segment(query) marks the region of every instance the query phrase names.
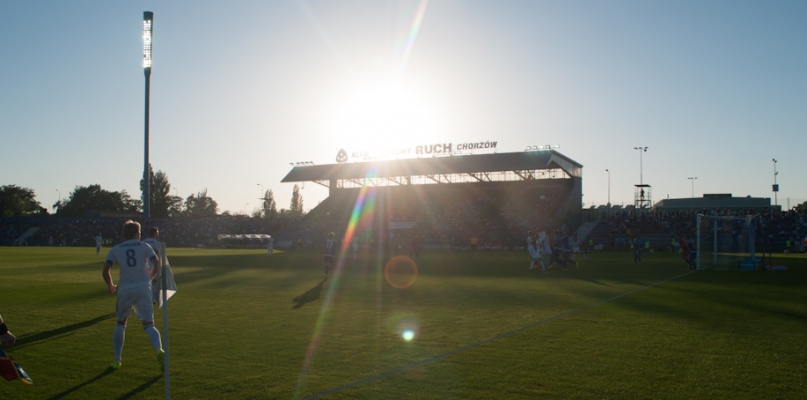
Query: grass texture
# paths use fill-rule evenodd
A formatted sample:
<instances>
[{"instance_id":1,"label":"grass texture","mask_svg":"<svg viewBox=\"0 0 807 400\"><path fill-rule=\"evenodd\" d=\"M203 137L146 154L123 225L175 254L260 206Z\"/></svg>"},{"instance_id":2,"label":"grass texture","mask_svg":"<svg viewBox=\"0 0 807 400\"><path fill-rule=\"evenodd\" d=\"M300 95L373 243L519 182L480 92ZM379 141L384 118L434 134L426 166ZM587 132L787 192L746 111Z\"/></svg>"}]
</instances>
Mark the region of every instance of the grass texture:
<instances>
[{"instance_id":1,"label":"grass texture","mask_svg":"<svg viewBox=\"0 0 807 400\"><path fill-rule=\"evenodd\" d=\"M634 265L632 254L595 252L570 270L527 271L527 252L496 252L425 251L414 262L365 249L355 261L349 253L327 278L323 273L321 252L314 250L279 251L270 257L260 250L167 249L179 291L169 303L171 394L173 399L539 399L807 399L807 260L800 255L780 255L773 261L789 267L788 272L690 271L675 253L643 254L644 264ZM8 350L30 375L35 385L0 381L0 399L163 399L166 385L147 338L134 314L128 323L122 368L112 372L115 296L108 294L101 275L103 257L90 248L0 248L0 312L19 341ZM161 310L155 311L155 323L166 341ZM401 332L412 329L415 338L406 342Z\"/></svg>"}]
</instances>

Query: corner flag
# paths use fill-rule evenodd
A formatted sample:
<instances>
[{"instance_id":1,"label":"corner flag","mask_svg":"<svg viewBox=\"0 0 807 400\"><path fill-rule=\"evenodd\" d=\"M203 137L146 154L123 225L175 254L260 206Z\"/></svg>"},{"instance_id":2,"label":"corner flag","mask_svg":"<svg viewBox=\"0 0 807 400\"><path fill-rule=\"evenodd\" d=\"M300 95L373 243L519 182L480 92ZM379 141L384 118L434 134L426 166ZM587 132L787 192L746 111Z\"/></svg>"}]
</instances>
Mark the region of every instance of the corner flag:
<instances>
[{"instance_id":1,"label":"corner flag","mask_svg":"<svg viewBox=\"0 0 807 400\"><path fill-rule=\"evenodd\" d=\"M22 382L29 385L33 384L31 379L18 363L16 363L11 355L0 349L0 376L2 376L8 381L19 379Z\"/></svg>"},{"instance_id":2,"label":"corner flag","mask_svg":"<svg viewBox=\"0 0 807 400\"><path fill-rule=\"evenodd\" d=\"M165 280L158 276L156 283L152 284L152 288L153 302L157 304L159 309L163 307L163 299L168 300L176 293L177 289L172 271L166 255L162 255L162 259L164 263L161 273L165 273ZM163 296L163 282L165 282L165 296Z\"/></svg>"}]
</instances>

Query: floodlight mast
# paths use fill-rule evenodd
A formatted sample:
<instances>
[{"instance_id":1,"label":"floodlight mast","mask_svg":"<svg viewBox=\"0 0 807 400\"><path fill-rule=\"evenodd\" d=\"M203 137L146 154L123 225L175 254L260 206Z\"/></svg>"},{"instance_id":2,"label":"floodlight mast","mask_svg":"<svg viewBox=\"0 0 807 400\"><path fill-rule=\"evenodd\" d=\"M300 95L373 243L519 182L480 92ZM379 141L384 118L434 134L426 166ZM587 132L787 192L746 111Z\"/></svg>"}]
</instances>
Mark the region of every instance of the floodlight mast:
<instances>
[{"instance_id":1,"label":"floodlight mast","mask_svg":"<svg viewBox=\"0 0 807 400\"><path fill-rule=\"evenodd\" d=\"M776 167L776 165L778 161L774 158L773 160L772 158L774 170L774 181L773 190L774 194L775 206L778 206L778 190L777 177L778 173Z\"/></svg>"},{"instance_id":2,"label":"floodlight mast","mask_svg":"<svg viewBox=\"0 0 807 400\"><path fill-rule=\"evenodd\" d=\"M638 146L640 147L634 147L635 150L639 150L640 158L640 184L643 184L643 174L642 157L642 153L647 151L648 147L644 146L646 147Z\"/></svg>"},{"instance_id":3,"label":"floodlight mast","mask_svg":"<svg viewBox=\"0 0 807 400\"><path fill-rule=\"evenodd\" d=\"M145 79L145 125L144 132L145 136L144 153L143 193L143 217L147 219L150 218L150 182L149 159L149 128L150 96L150 82L152 63L152 44L153 22L153 12L145 11L143 15L143 64Z\"/></svg>"}]
</instances>

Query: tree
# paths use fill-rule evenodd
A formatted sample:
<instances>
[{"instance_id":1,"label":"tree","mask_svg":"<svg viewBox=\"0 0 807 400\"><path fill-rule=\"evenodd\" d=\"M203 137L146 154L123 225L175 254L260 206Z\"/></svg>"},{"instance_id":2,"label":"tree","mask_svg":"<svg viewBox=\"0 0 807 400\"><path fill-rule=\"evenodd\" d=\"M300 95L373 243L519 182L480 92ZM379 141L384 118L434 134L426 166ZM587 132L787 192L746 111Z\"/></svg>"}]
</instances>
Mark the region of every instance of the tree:
<instances>
[{"instance_id":1,"label":"tree","mask_svg":"<svg viewBox=\"0 0 807 400\"><path fill-rule=\"evenodd\" d=\"M0 187L0 216L10 217L15 216L44 215L48 214L46 209L41 207L40 203L35 200L35 195L33 190L28 188L22 188L15 185L6 185Z\"/></svg>"},{"instance_id":2,"label":"tree","mask_svg":"<svg viewBox=\"0 0 807 400\"><path fill-rule=\"evenodd\" d=\"M215 216L219 211L217 203L211 198L207 196L207 189L204 190L196 194L197 195L192 194L185 200L185 214L192 217L200 217Z\"/></svg>"},{"instance_id":3,"label":"tree","mask_svg":"<svg viewBox=\"0 0 807 400\"><path fill-rule=\"evenodd\" d=\"M171 211L175 211L177 207L181 209L181 205L176 205L177 200L181 203L182 199L175 196L170 196L171 187L167 175L159 169L155 174L150 164L149 166L150 184L149 190L150 204L150 217L164 217L175 214ZM144 189L144 182L141 178L140 183L141 193Z\"/></svg>"},{"instance_id":4,"label":"tree","mask_svg":"<svg viewBox=\"0 0 807 400\"><path fill-rule=\"evenodd\" d=\"M263 216L266 217L272 216L277 214L277 207L276 203L274 199L273 191L271 189L265 192L262 206L263 208Z\"/></svg>"},{"instance_id":5,"label":"tree","mask_svg":"<svg viewBox=\"0 0 807 400\"><path fill-rule=\"evenodd\" d=\"M172 217L178 216L182 215L183 211L183 198L176 196L171 196L171 203L168 210L168 215Z\"/></svg>"},{"instance_id":6,"label":"tree","mask_svg":"<svg viewBox=\"0 0 807 400\"><path fill-rule=\"evenodd\" d=\"M87 211L114 211L139 212L142 203L140 200L132 199L125 190L118 192L112 192L102 189L100 185L96 184L85 187L77 186L66 201L61 203L61 213L65 216L80 216Z\"/></svg>"},{"instance_id":7,"label":"tree","mask_svg":"<svg viewBox=\"0 0 807 400\"><path fill-rule=\"evenodd\" d=\"M293 188L293 191L290 206L290 212L300 215L304 214L303 213L303 199L301 193L300 195L299 186L295 184Z\"/></svg>"}]
</instances>

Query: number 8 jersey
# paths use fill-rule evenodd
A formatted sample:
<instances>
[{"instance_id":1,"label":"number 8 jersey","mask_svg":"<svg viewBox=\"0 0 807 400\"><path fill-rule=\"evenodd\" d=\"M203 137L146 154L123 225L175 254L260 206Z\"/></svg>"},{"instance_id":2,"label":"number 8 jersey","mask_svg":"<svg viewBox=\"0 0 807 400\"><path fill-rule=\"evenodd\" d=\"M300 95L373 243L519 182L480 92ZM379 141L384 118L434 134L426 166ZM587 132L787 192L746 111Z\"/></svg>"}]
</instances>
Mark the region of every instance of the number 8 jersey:
<instances>
[{"instance_id":1,"label":"number 8 jersey","mask_svg":"<svg viewBox=\"0 0 807 400\"><path fill-rule=\"evenodd\" d=\"M150 284L150 267L148 261L152 257L156 258L156 254L152 248L148 245L135 239L131 239L117 245L110 250L106 258L106 262L113 263L118 263L120 268L120 275L118 288L122 288L131 287L139 285Z\"/></svg>"}]
</instances>

